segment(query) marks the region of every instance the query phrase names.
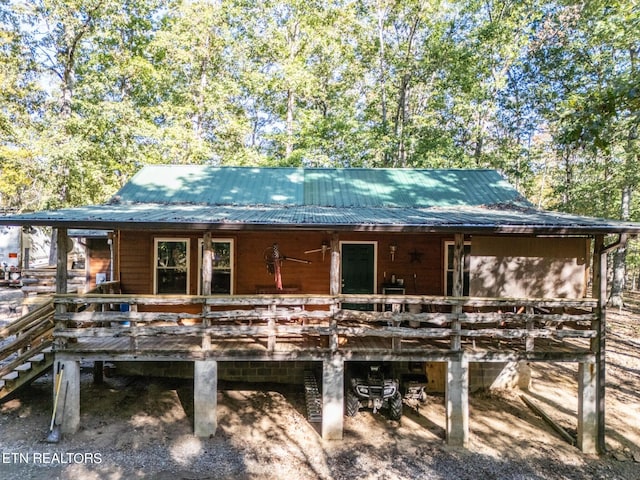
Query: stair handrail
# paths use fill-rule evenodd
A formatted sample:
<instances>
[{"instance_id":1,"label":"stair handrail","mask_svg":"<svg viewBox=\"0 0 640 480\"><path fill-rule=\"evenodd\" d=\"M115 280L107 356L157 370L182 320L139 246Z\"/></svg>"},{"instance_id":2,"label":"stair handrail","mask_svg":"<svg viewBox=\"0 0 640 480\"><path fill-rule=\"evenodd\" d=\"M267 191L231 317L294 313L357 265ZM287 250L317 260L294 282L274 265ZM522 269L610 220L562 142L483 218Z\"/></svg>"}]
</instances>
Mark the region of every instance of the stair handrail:
<instances>
[{"instance_id":1,"label":"stair handrail","mask_svg":"<svg viewBox=\"0 0 640 480\"><path fill-rule=\"evenodd\" d=\"M22 316L0 329L0 340L3 340L9 337L26 331L35 326L42 321L42 316L54 311L53 299L49 299L32 311Z\"/></svg>"},{"instance_id":2,"label":"stair handrail","mask_svg":"<svg viewBox=\"0 0 640 480\"><path fill-rule=\"evenodd\" d=\"M49 348L52 344L52 339L50 335L48 338L43 338L41 342L37 345L28 349L28 350L21 354L11 361L7 363L0 366L0 378L14 370L18 366L23 364L31 358Z\"/></svg>"},{"instance_id":3,"label":"stair handrail","mask_svg":"<svg viewBox=\"0 0 640 480\"><path fill-rule=\"evenodd\" d=\"M12 336L17 336L14 340L5 344L0 347L0 377L4 375L33 355L38 353L51 345L54 325L53 316L55 310L52 299L49 300L32 311L16 320L10 324L0 329L0 341ZM15 353L25 348L29 349L23 353L19 354L17 358L5 363L6 359Z\"/></svg>"}]
</instances>

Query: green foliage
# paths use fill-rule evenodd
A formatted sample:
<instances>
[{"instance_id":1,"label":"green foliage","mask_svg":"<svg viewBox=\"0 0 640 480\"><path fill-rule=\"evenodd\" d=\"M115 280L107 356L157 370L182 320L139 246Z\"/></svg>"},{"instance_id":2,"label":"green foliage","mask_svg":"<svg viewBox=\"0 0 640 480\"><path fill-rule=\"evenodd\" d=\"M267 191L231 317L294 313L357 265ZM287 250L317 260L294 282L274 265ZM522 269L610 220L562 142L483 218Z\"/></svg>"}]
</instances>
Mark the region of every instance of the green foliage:
<instances>
[{"instance_id":1,"label":"green foliage","mask_svg":"<svg viewBox=\"0 0 640 480\"><path fill-rule=\"evenodd\" d=\"M20 208L60 207L105 201L145 163L202 163L244 165L371 166L463 168L497 168L526 195L539 205L592 215L638 217L638 134L640 91L638 71L639 11L633 1L513 1L269 0L120 0L0 0L0 202ZM627 214L621 208L623 190L632 193Z\"/></svg>"}]
</instances>

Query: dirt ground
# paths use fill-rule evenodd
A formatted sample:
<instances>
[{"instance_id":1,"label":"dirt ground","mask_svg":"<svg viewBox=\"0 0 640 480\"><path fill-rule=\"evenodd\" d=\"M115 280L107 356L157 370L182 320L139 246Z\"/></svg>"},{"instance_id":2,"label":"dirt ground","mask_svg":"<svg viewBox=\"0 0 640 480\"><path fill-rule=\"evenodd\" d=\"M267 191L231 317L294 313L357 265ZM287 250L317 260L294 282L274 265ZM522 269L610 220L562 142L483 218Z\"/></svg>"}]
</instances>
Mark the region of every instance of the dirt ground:
<instances>
[{"instance_id":1,"label":"dirt ground","mask_svg":"<svg viewBox=\"0 0 640 480\"><path fill-rule=\"evenodd\" d=\"M57 444L46 443L52 406L52 379L47 374L0 405L0 480L26 479L105 480L145 479L162 480L231 479L541 479L640 479L640 316L623 311L609 314L607 405L607 453L599 457L583 455L577 448L570 445L522 402L519 391L473 394L470 399L470 445L468 449L451 449L444 444L444 404L442 396L433 396L417 411L406 406L401 422L390 422L383 416L363 411L353 418L345 418L344 441L323 441L318 434L319 426L306 421L303 391L300 386L220 384L217 434L212 438L202 440L192 435L192 390L190 381L112 376L101 385L93 385L90 364L83 365L81 385L81 430ZM577 365L534 365L530 397L568 431L575 434L577 403Z\"/></svg>"}]
</instances>

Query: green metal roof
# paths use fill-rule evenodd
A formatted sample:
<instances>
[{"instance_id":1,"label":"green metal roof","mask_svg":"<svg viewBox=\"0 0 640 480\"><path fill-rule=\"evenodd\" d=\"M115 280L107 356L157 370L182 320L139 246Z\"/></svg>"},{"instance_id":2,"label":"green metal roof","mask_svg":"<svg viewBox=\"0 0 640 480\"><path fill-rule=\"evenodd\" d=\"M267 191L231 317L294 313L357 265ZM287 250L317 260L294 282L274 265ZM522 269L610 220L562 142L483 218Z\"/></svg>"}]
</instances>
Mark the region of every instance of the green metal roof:
<instances>
[{"instance_id":1,"label":"green metal roof","mask_svg":"<svg viewBox=\"0 0 640 480\"><path fill-rule=\"evenodd\" d=\"M584 235L615 233L640 234L640 223L586 217L536 209L494 170L332 169L222 167L198 166L147 166L136 175L107 204L66 209L0 216L0 225L42 225L109 230L138 229L159 231L267 229L276 230L309 229L356 231L417 232L436 232Z\"/></svg>"},{"instance_id":2,"label":"green metal roof","mask_svg":"<svg viewBox=\"0 0 640 480\"><path fill-rule=\"evenodd\" d=\"M201 205L245 205L317 206L345 208L352 207L422 207L473 206L517 203L530 206L508 182L495 170L355 169L254 168L244 167L178 166L163 166L146 166L137 174L114 197L116 203L196 204Z\"/></svg>"}]
</instances>

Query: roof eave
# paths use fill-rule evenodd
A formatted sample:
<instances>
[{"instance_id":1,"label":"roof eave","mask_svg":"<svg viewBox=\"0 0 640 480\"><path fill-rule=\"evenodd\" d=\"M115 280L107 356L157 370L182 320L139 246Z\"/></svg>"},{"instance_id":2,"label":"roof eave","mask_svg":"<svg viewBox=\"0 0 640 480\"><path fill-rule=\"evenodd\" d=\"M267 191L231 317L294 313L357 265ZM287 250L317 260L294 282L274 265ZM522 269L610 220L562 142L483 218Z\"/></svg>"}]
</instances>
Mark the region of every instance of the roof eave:
<instances>
[{"instance_id":1,"label":"roof eave","mask_svg":"<svg viewBox=\"0 0 640 480\"><path fill-rule=\"evenodd\" d=\"M371 232L390 233L460 233L482 235L502 234L509 235L577 235L584 236L618 234L640 235L640 227L621 225L559 225L537 224L526 225L504 224L473 224L469 223L435 224L395 224L283 223L249 222L244 223L224 222L220 223L198 222L182 222L98 221L38 219L4 219L0 216L0 225L26 226L48 226L56 228L105 230L122 230L173 231L180 230L203 231L216 230L229 231L258 230L283 231L290 230Z\"/></svg>"}]
</instances>

